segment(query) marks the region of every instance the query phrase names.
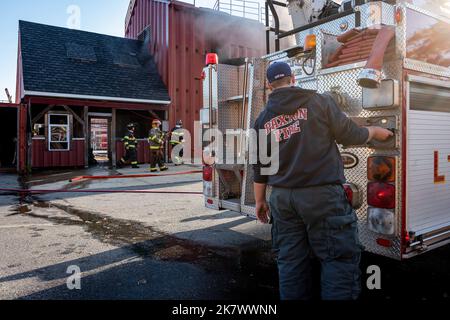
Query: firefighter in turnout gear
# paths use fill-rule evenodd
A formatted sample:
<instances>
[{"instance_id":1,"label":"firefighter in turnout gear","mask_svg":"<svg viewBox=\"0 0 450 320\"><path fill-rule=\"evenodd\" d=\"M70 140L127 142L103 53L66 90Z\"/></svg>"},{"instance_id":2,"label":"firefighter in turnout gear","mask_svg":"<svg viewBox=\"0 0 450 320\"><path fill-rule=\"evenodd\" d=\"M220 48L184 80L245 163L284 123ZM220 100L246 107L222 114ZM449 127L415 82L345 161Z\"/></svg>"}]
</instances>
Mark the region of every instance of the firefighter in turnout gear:
<instances>
[{"instance_id":1,"label":"firefighter in turnout gear","mask_svg":"<svg viewBox=\"0 0 450 320\"><path fill-rule=\"evenodd\" d=\"M176 125L176 127L172 129L171 134L171 138L170 143L173 149L177 146L182 145L184 141L184 135L183 124L181 120L179 120ZM173 161L175 165L175 166L182 165L183 163L183 149L182 149L177 153L179 154L174 155Z\"/></svg>"},{"instance_id":2,"label":"firefighter in turnout gear","mask_svg":"<svg viewBox=\"0 0 450 320\"><path fill-rule=\"evenodd\" d=\"M152 123L152 128L150 131L148 140L150 145L150 172L157 172L157 168L159 165L160 171L164 171L168 170L163 161L164 157L163 151L164 147L165 135L160 128L161 124L162 124L160 120L154 120Z\"/></svg>"},{"instance_id":3,"label":"firefighter in turnout gear","mask_svg":"<svg viewBox=\"0 0 450 320\"><path fill-rule=\"evenodd\" d=\"M131 162L132 168L139 168L137 158L137 150L138 142L134 134L135 132L135 128L134 124L130 124L127 126L128 132L128 134L121 140L123 141L126 152L125 156L121 159L120 164L121 165L125 165L129 162Z\"/></svg>"}]
</instances>

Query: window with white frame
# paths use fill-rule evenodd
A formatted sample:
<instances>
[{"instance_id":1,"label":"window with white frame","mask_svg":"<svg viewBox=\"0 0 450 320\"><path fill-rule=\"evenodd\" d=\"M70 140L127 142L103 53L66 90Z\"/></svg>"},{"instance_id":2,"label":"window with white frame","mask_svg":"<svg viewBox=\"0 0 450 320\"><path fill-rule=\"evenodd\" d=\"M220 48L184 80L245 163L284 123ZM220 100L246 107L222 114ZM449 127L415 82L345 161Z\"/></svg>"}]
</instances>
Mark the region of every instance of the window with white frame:
<instances>
[{"instance_id":1,"label":"window with white frame","mask_svg":"<svg viewBox=\"0 0 450 320\"><path fill-rule=\"evenodd\" d=\"M51 113L53 114L48 114L48 147L50 151L66 151L70 150L70 138L71 134L70 129L70 123L71 123L69 114L55 114Z\"/></svg>"}]
</instances>

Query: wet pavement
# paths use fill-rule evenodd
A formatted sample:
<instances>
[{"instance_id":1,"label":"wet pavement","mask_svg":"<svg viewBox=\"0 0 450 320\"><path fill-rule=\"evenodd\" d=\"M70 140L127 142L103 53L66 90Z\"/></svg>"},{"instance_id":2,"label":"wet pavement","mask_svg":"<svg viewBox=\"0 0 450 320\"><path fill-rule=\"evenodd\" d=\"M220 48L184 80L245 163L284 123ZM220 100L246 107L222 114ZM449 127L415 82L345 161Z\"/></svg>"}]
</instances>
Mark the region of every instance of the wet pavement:
<instances>
[{"instance_id":1,"label":"wet pavement","mask_svg":"<svg viewBox=\"0 0 450 320\"><path fill-rule=\"evenodd\" d=\"M201 197L188 195L166 196L157 195L87 194L53 194L21 197L3 193L0 200L0 299L250 299L277 299L277 272L270 245L268 228L230 211L217 212L204 208ZM368 276L365 272L370 265L379 265L382 272L382 290L374 291L364 290L362 300L382 299L387 300L407 299L418 300L448 299L450 288L450 245L404 262L400 262L369 254L362 255L363 285ZM69 188L116 189L129 188L139 190L201 190L200 175L192 175L153 179L130 179L69 182L74 177L84 175L127 174L129 168L110 173L100 170L67 173L47 172L35 175L20 183L14 175L1 175L2 185L11 188L26 187L44 189ZM83 271L81 283L83 290L69 290L66 284L68 267L76 265ZM315 273L315 282L319 282L319 272ZM176 168L181 171L187 168Z\"/></svg>"},{"instance_id":2,"label":"wet pavement","mask_svg":"<svg viewBox=\"0 0 450 320\"><path fill-rule=\"evenodd\" d=\"M255 276L254 264L261 269L266 262L263 252L255 249L261 247L270 253L267 242L235 231L228 231L234 236L228 236L229 241L208 242L207 237L215 236L226 229L248 224L255 228L255 221L230 212L209 211L202 206L201 214L181 215L178 220L184 220L192 226L177 233L161 231L155 218L158 212L165 212L163 207L153 206L151 215L145 210L145 216L151 217L143 222L138 219L130 219L125 212L121 212L122 219L114 217L92 204L102 201L103 195L80 195L74 194L67 198L62 195L44 195L20 197L3 194L0 199L5 199L0 204L0 243L8 244L0 256L0 298L9 299L230 299L251 297L255 295L276 298L276 291L268 281L260 287ZM61 175L42 174L25 181L22 186L41 189L66 188L74 185L67 181L73 177L69 174ZM198 176L174 180L168 177L161 181L132 181L134 187L139 189L176 188L193 188L192 183L198 183ZM83 274L81 291L69 291L66 286L67 268L73 265L79 266ZM84 181L83 188L98 188L100 183L102 187L123 188L128 183L125 178L122 182L104 181L100 182ZM71 202L76 199L91 210L75 207ZM204 242L190 239L195 233L202 233ZM211 231L207 228L188 230L195 226L201 228L203 224L216 226ZM111 195L107 195L107 207L114 206ZM134 195L129 201L137 202L143 195ZM177 196L176 200L184 202L184 210L189 209L184 200ZM272 265L267 265L269 272L275 272ZM20 187L10 181L9 188ZM40 186L39 180L50 182ZM152 218L156 227L151 226ZM236 243L243 244L237 248Z\"/></svg>"}]
</instances>

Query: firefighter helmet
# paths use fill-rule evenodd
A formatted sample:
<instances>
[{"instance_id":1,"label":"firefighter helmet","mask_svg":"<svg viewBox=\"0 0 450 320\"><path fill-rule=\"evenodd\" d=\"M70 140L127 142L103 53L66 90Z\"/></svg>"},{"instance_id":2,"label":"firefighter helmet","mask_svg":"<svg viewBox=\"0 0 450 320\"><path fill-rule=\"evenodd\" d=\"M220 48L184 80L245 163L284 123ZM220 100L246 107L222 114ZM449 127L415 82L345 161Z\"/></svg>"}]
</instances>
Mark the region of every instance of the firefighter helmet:
<instances>
[{"instance_id":1,"label":"firefighter helmet","mask_svg":"<svg viewBox=\"0 0 450 320\"><path fill-rule=\"evenodd\" d=\"M152 122L152 126L153 125L161 126L162 122L158 119L154 119Z\"/></svg>"},{"instance_id":2,"label":"firefighter helmet","mask_svg":"<svg viewBox=\"0 0 450 320\"><path fill-rule=\"evenodd\" d=\"M135 124L133 123L131 123L127 125L127 129L130 131L135 129Z\"/></svg>"},{"instance_id":3,"label":"firefighter helmet","mask_svg":"<svg viewBox=\"0 0 450 320\"><path fill-rule=\"evenodd\" d=\"M176 124L176 125L181 127L182 125L183 127L183 121L182 120L178 120Z\"/></svg>"}]
</instances>

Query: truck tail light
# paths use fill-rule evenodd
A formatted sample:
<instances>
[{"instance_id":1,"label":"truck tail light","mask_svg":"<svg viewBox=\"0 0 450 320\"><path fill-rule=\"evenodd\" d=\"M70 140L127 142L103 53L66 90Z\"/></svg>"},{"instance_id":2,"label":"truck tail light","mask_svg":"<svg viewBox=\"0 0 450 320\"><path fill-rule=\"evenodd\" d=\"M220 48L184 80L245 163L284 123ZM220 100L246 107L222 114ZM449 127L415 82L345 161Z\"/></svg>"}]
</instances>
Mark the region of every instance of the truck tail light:
<instances>
[{"instance_id":1,"label":"truck tail light","mask_svg":"<svg viewBox=\"0 0 450 320\"><path fill-rule=\"evenodd\" d=\"M395 193L395 186L390 184L377 182L373 182L368 184L368 188L367 199L369 206L376 207L376 208L393 209L395 208L395 202L396 198Z\"/></svg>"},{"instance_id":2,"label":"truck tail light","mask_svg":"<svg viewBox=\"0 0 450 320\"><path fill-rule=\"evenodd\" d=\"M206 56L206 65L217 65L219 61L218 56L216 53L208 53Z\"/></svg>"},{"instance_id":3,"label":"truck tail light","mask_svg":"<svg viewBox=\"0 0 450 320\"><path fill-rule=\"evenodd\" d=\"M368 174L368 180L370 181L391 182L395 182L396 176L396 162L395 158L391 157L378 156L368 157L368 164L367 168Z\"/></svg>"},{"instance_id":4,"label":"truck tail light","mask_svg":"<svg viewBox=\"0 0 450 320\"><path fill-rule=\"evenodd\" d=\"M391 240L382 238L377 238L376 241L378 245L388 248L393 246L393 244Z\"/></svg>"},{"instance_id":5,"label":"truck tail light","mask_svg":"<svg viewBox=\"0 0 450 320\"><path fill-rule=\"evenodd\" d=\"M394 235L395 229L394 212L390 210L378 208L368 207L368 229L376 233L387 235Z\"/></svg>"},{"instance_id":6,"label":"truck tail light","mask_svg":"<svg viewBox=\"0 0 450 320\"><path fill-rule=\"evenodd\" d=\"M348 200L352 206L353 208L357 209L361 206L361 202L360 198L359 189L354 184L350 183L346 183L345 185L344 183L344 189Z\"/></svg>"},{"instance_id":7,"label":"truck tail light","mask_svg":"<svg viewBox=\"0 0 450 320\"><path fill-rule=\"evenodd\" d=\"M203 169L203 180L209 182L213 181L212 180L213 170L211 166L204 166Z\"/></svg>"}]
</instances>

